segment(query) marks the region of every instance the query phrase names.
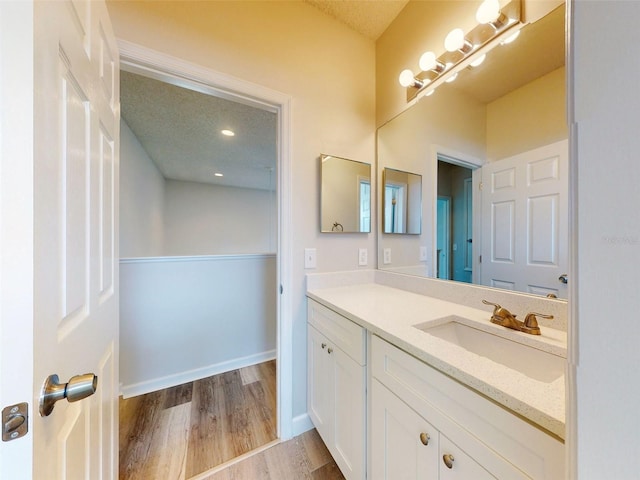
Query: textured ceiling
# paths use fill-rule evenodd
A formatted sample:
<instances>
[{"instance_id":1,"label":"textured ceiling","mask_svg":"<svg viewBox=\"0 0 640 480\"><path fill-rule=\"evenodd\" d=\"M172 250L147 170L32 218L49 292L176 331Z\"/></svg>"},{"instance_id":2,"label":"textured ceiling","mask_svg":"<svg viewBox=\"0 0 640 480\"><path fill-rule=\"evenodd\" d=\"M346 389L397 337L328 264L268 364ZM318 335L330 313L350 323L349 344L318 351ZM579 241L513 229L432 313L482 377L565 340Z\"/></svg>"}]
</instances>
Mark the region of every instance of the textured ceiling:
<instances>
[{"instance_id":1,"label":"textured ceiling","mask_svg":"<svg viewBox=\"0 0 640 480\"><path fill-rule=\"evenodd\" d=\"M410 0L304 0L325 13L345 24L356 31L370 39L375 40L383 33L408 2Z\"/></svg>"},{"instance_id":2,"label":"textured ceiling","mask_svg":"<svg viewBox=\"0 0 640 480\"><path fill-rule=\"evenodd\" d=\"M128 72L121 71L121 112L124 119L165 178L171 179L259 189L270 189L274 187L277 152L277 114L214 96L201 93ZM225 137L220 132L224 128L235 132L235 137ZM214 177L215 172L223 173L224 177Z\"/></svg>"}]
</instances>

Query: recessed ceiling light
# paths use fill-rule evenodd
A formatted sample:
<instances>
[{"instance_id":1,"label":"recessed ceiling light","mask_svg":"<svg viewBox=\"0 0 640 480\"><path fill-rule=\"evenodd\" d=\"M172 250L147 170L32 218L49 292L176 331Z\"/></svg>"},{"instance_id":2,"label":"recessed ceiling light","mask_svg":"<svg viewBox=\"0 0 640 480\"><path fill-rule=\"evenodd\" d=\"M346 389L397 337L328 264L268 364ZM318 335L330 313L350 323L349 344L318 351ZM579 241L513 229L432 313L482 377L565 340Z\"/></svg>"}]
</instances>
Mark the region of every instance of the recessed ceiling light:
<instances>
[{"instance_id":1,"label":"recessed ceiling light","mask_svg":"<svg viewBox=\"0 0 640 480\"><path fill-rule=\"evenodd\" d=\"M221 133L226 136L235 136L235 134L232 130L224 129L220 131L222 132Z\"/></svg>"},{"instance_id":2,"label":"recessed ceiling light","mask_svg":"<svg viewBox=\"0 0 640 480\"><path fill-rule=\"evenodd\" d=\"M224 175L222 173L216 172L214 175L214 176L219 177L223 177Z\"/></svg>"}]
</instances>

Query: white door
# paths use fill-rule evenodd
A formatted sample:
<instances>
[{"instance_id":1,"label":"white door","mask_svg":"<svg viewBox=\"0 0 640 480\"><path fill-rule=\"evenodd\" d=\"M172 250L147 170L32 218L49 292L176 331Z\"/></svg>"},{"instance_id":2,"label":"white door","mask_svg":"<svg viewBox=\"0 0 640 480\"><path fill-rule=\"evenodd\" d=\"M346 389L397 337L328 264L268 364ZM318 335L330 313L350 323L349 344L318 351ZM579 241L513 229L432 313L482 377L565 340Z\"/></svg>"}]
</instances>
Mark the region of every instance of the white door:
<instances>
[{"instance_id":1,"label":"white door","mask_svg":"<svg viewBox=\"0 0 640 480\"><path fill-rule=\"evenodd\" d=\"M117 224L119 124L118 53L104 2L75 0L70 1L16 2L30 4L32 25L23 24L23 28L33 29L32 44L25 42L15 46L33 63L33 137L32 176L24 182L33 184L33 204L16 206L24 217L33 220L33 249L29 246L31 265L24 265L33 275L33 332L29 331L34 358L18 358L32 367L28 372L32 385L32 397L25 400L30 404L30 433L14 442L25 458L33 457L32 464L12 471L3 459L1 476L10 471L12 479L117 479L118 427L117 423L118 365L118 233ZM83 373L96 373L98 380L96 394L78 402L57 401L51 415L42 418L37 412L41 385L50 374L57 374L62 382ZM3 335L2 350L11 343L11 339ZM2 225L3 236L12 234ZM8 369L3 357L2 372ZM8 388L3 377L3 389Z\"/></svg>"},{"instance_id":2,"label":"white door","mask_svg":"<svg viewBox=\"0 0 640 480\"><path fill-rule=\"evenodd\" d=\"M567 286L559 281L560 276L568 271L568 142L564 140L505 159L489 163L482 167L482 222L482 283L489 286L516 290L541 295L554 294L559 298L567 298L568 292Z\"/></svg>"}]
</instances>

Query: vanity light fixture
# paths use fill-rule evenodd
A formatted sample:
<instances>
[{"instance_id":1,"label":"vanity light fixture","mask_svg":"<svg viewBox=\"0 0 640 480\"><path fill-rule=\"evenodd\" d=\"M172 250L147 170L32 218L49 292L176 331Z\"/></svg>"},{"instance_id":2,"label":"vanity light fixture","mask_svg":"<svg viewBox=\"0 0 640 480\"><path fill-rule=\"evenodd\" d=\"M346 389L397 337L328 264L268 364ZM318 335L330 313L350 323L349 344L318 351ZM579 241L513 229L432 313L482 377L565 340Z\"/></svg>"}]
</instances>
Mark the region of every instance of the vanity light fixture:
<instances>
[{"instance_id":1,"label":"vanity light fixture","mask_svg":"<svg viewBox=\"0 0 640 480\"><path fill-rule=\"evenodd\" d=\"M446 69L446 65L443 63L438 61L434 52L428 51L421 56L419 61L419 65L422 71L433 71L438 74L441 74Z\"/></svg>"},{"instance_id":2,"label":"vanity light fixture","mask_svg":"<svg viewBox=\"0 0 640 480\"><path fill-rule=\"evenodd\" d=\"M517 30L517 31L503 40L501 41L501 45L506 45L511 43L517 39L520 34L520 30Z\"/></svg>"},{"instance_id":3,"label":"vanity light fixture","mask_svg":"<svg viewBox=\"0 0 640 480\"><path fill-rule=\"evenodd\" d=\"M522 0L510 0L500 8L500 0L482 0L476 12L476 19L479 24L466 33L462 29L458 28L451 30L444 40L445 51L439 56L431 51L424 52L419 60L420 72L416 73L408 69L402 71L399 77L400 84L406 88L407 101L432 93L441 83L454 80L456 75L466 67L477 67L485 60L487 51L501 42L501 38L505 38L504 43L512 41L523 25L521 20Z\"/></svg>"},{"instance_id":4,"label":"vanity light fixture","mask_svg":"<svg viewBox=\"0 0 640 480\"><path fill-rule=\"evenodd\" d=\"M404 69L400 74L399 79L399 83L404 87L410 87L421 88L424 86L424 82L414 76L413 72L409 69Z\"/></svg>"},{"instance_id":5,"label":"vanity light fixture","mask_svg":"<svg viewBox=\"0 0 640 480\"><path fill-rule=\"evenodd\" d=\"M485 61L486 57L486 53L484 54L483 54L469 64L470 67L474 67L474 68L479 66Z\"/></svg>"},{"instance_id":6,"label":"vanity light fixture","mask_svg":"<svg viewBox=\"0 0 640 480\"><path fill-rule=\"evenodd\" d=\"M484 0L476 12L476 19L479 24L488 24L497 30L504 26L509 20L509 18L501 12L499 0Z\"/></svg>"},{"instance_id":7,"label":"vanity light fixture","mask_svg":"<svg viewBox=\"0 0 640 480\"><path fill-rule=\"evenodd\" d=\"M474 46L466 37L462 29L457 28L450 31L446 37L444 43L445 48L448 52L452 52L459 51L465 55L469 53L473 50Z\"/></svg>"},{"instance_id":8,"label":"vanity light fixture","mask_svg":"<svg viewBox=\"0 0 640 480\"><path fill-rule=\"evenodd\" d=\"M235 134L232 130L226 129L222 129L220 133L223 135L231 137L236 135Z\"/></svg>"}]
</instances>

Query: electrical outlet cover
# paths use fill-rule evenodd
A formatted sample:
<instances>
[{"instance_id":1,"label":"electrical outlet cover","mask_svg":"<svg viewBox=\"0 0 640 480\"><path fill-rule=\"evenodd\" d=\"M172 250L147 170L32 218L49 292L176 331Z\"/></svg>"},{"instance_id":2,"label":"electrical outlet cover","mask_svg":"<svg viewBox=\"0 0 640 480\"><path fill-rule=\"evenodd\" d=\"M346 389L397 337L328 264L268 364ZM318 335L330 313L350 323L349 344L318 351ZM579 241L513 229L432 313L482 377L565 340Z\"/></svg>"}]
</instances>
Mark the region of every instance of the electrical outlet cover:
<instances>
[{"instance_id":1,"label":"electrical outlet cover","mask_svg":"<svg viewBox=\"0 0 640 480\"><path fill-rule=\"evenodd\" d=\"M359 266L366 266L368 263L368 250L365 248L360 248L359 251L358 262Z\"/></svg>"}]
</instances>

